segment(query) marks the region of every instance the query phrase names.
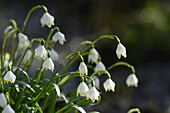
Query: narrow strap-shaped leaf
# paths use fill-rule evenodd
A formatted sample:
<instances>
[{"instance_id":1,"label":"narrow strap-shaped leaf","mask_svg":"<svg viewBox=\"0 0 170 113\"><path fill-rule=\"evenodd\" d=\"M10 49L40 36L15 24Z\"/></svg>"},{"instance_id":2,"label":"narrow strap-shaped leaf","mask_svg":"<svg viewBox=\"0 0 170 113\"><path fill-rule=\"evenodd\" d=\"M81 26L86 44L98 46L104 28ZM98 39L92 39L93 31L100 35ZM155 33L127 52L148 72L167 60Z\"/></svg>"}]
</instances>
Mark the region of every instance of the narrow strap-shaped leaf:
<instances>
[{"instance_id":1,"label":"narrow strap-shaped leaf","mask_svg":"<svg viewBox=\"0 0 170 113\"><path fill-rule=\"evenodd\" d=\"M55 89L58 96L60 96L60 90L58 85L54 83L53 84L53 85Z\"/></svg>"}]
</instances>

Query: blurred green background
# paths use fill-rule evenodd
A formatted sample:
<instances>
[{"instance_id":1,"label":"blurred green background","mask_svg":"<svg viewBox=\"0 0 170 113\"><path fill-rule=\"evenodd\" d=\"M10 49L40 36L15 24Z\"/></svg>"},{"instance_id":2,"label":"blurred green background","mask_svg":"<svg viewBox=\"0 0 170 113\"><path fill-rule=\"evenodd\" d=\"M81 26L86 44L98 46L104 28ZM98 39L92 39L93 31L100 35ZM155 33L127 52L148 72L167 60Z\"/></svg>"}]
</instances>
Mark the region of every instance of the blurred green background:
<instances>
[{"instance_id":1,"label":"blurred green background","mask_svg":"<svg viewBox=\"0 0 170 113\"><path fill-rule=\"evenodd\" d=\"M127 88L125 83L126 77L130 74L130 70L124 67L118 67L111 71L112 77L116 84L116 92L105 93L102 85L106 78L104 77L101 78L101 83L102 99L101 103L95 106L86 108L89 111L94 110L99 111L102 113L126 113L130 108L139 107L143 113L170 113L170 47L170 0L47 0L39 1L41 0L0 0L0 42L2 43L4 30L8 24L10 18L15 19L20 29L29 10L36 5L41 4L47 6L49 13L55 17L55 26L58 26L60 29L66 36L67 41L65 45L61 46L58 43L55 48L59 53L61 57L61 60L74 49L77 44L84 40L94 40L100 36L106 34L114 34L118 36L127 49L127 53L128 57L125 59L121 59L121 61L125 61L135 66L137 72L136 73L139 79L139 88ZM26 25L25 33L30 39L38 37L46 38L49 32L49 28L45 27L41 29L40 20L42 14L42 10L37 10L32 14L27 26ZM102 61L107 67L115 62L119 61L116 56L115 52L116 46L116 41L104 40L95 45L95 46L102 57ZM76 65L74 69L77 69Z\"/></svg>"}]
</instances>

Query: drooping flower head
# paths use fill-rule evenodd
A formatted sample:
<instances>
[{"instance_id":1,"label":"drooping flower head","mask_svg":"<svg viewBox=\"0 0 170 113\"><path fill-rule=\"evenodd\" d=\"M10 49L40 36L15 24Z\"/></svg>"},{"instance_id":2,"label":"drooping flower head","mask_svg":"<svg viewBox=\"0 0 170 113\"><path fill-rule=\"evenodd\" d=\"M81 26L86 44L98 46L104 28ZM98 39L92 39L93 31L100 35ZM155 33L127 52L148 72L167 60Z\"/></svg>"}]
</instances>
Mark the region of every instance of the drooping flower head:
<instances>
[{"instance_id":1,"label":"drooping flower head","mask_svg":"<svg viewBox=\"0 0 170 113\"><path fill-rule=\"evenodd\" d=\"M121 54L125 59L127 57L126 53L126 49L120 42L117 46L116 53L118 58L120 59L121 58Z\"/></svg>"},{"instance_id":2,"label":"drooping flower head","mask_svg":"<svg viewBox=\"0 0 170 113\"><path fill-rule=\"evenodd\" d=\"M85 82L81 82L78 87L77 92L77 97L79 93L82 97L83 96L85 95L85 94L89 89Z\"/></svg>"},{"instance_id":3,"label":"drooping flower head","mask_svg":"<svg viewBox=\"0 0 170 113\"><path fill-rule=\"evenodd\" d=\"M7 104L7 101L5 96L4 93L0 93L0 106L4 108Z\"/></svg>"},{"instance_id":4,"label":"drooping flower head","mask_svg":"<svg viewBox=\"0 0 170 113\"><path fill-rule=\"evenodd\" d=\"M11 72L13 71L8 71L5 75L3 79L8 83L9 82L14 83L16 79L16 76Z\"/></svg>"},{"instance_id":5,"label":"drooping flower head","mask_svg":"<svg viewBox=\"0 0 170 113\"><path fill-rule=\"evenodd\" d=\"M59 41L59 42L62 46L64 43L65 40L66 42L65 35L64 34L60 32L57 32L53 35L52 40L54 43L58 41Z\"/></svg>"},{"instance_id":6,"label":"drooping flower head","mask_svg":"<svg viewBox=\"0 0 170 113\"><path fill-rule=\"evenodd\" d=\"M29 41L27 36L22 33L20 33L18 34L19 42L19 47L20 49L24 49L28 47L30 43L30 41Z\"/></svg>"},{"instance_id":7,"label":"drooping flower head","mask_svg":"<svg viewBox=\"0 0 170 113\"><path fill-rule=\"evenodd\" d=\"M115 89L115 84L111 79L107 79L104 83L103 86L106 92L112 90L114 93Z\"/></svg>"},{"instance_id":8,"label":"drooping flower head","mask_svg":"<svg viewBox=\"0 0 170 113\"><path fill-rule=\"evenodd\" d=\"M92 79L93 79L95 83L95 87L98 89L100 89L100 80L97 76L93 76ZM91 79L89 79L88 84L89 82L88 86L91 88L92 87L91 83Z\"/></svg>"},{"instance_id":9,"label":"drooping flower head","mask_svg":"<svg viewBox=\"0 0 170 113\"><path fill-rule=\"evenodd\" d=\"M10 105L6 105L2 112L3 113L15 113L15 112L11 107Z\"/></svg>"},{"instance_id":10,"label":"drooping flower head","mask_svg":"<svg viewBox=\"0 0 170 113\"><path fill-rule=\"evenodd\" d=\"M81 76L86 75L88 74L88 70L86 64L83 62L81 62L79 66L79 71Z\"/></svg>"},{"instance_id":11,"label":"drooping flower head","mask_svg":"<svg viewBox=\"0 0 170 113\"><path fill-rule=\"evenodd\" d=\"M99 54L95 48L93 48L90 50L90 54L88 56L88 62L94 63L93 62L97 63L99 58Z\"/></svg>"},{"instance_id":12,"label":"drooping flower head","mask_svg":"<svg viewBox=\"0 0 170 113\"><path fill-rule=\"evenodd\" d=\"M44 59L46 58L47 52L44 46L45 45L43 45L39 46L36 50L35 48L35 56L38 56L40 59L40 57Z\"/></svg>"},{"instance_id":13,"label":"drooping flower head","mask_svg":"<svg viewBox=\"0 0 170 113\"><path fill-rule=\"evenodd\" d=\"M57 52L53 49L51 51L50 49L51 58L53 61L57 61L59 58L59 56Z\"/></svg>"},{"instance_id":14,"label":"drooping flower head","mask_svg":"<svg viewBox=\"0 0 170 113\"><path fill-rule=\"evenodd\" d=\"M51 58L47 58L44 62L43 64L43 68L45 68L47 70L48 69L52 71L54 70L54 64Z\"/></svg>"},{"instance_id":15,"label":"drooping flower head","mask_svg":"<svg viewBox=\"0 0 170 113\"><path fill-rule=\"evenodd\" d=\"M99 99L100 94L95 87L91 87L85 94L85 97L86 95L87 99L91 99L92 102L94 102L94 101Z\"/></svg>"},{"instance_id":16,"label":"drooping flower head","mask_svg":"<svg viewBox=\"0 0 170 113\"><path fill-rule=\"evenodd\" d=\"M54 24L54 17L47 12L45 12L41 18L40 21L42 25L43 28L46 24L50 29L52 24L53 26Z\"/></svg>"},{"instance_id":17,"label":"drooping flower head","mask_svg":"<svg viewBox=\"0 0 170 113\"><path fill-rule=\"evenodd\" d=\"M96 65L94 69L95 71L95 72L103 70L106 70L106 68L104 64L100 61L96 64Z\"/></svg>"},{"instance_id":18,"label":"drooping flower head","mask_svg":"<svg viewBox=\"0 0 170 113\"><path fill-rule=\"evenodd\" d=\"M138 79L135 74L131 74L127 77L126 82L126 83L128 87L133 86L137 87L138 85Z\"/></svg>"}]
</instances>

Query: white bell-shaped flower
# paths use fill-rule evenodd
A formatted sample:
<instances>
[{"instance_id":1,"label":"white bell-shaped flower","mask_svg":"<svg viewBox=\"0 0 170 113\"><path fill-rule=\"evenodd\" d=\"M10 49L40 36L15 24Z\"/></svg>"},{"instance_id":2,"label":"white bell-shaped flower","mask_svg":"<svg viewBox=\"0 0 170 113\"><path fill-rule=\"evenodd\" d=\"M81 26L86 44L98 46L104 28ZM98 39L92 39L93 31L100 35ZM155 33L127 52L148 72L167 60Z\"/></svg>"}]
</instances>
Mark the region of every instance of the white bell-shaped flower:
<instances>
[{"instance_id":1,"label":"white bell-shaped flower","mask_svg":"<svg viewBox=\"0 0 170 113\"><path fill-rule=\"evenodd\" d=\"M138 79L135 74L131 74L127 77L126 82L126 83L128 87L133 86L137 87L138 85Z\"/></svg>"},{"instance_id":2,"label":"white bell-shaped flower","mask_svg":"<svg viewBox=\"0 0 170 113\"><path fill-rule=\"evenodd\" d=\"M40 21L42 25L43 28L46 24L50 29L52 24L53 26L54 24L54 17L47 12L45 13L44 13L40 20Z\"/></svg>"},{"instance_id":3,"label":"white bell-shaped flower","mask_svg":"<svg viewBox=\"0 0 170 113\"><path fill-rule=\"evenodd\" d=\"M4 93L0 93L0 106L4 108L7 104L7 101L5 96Z\"/></svg>"},{"instance_id":4,"label":"white bell-shaped flower","mask_svg":"<svg viewBox=\"0 0 170 113\"><path fill-rule=\"evenodd\" d=\"M78 87L77 92L77 97L79 93L82 97L83 96L85 95L85 94L89 89L85 82L81 82Z\"/></svg>"},{"instance_id":5,"label":"white bell-shaped flower","mask_svg":"<svg viewBox=\"0 0 170 113\"><path fill-rule=\"evenodd\" d=\"M32 55L32 51L30 50L29 49L26 53L24 58L23 61L26 62L30 59Z\"/></svg>"},{"instance_id":6,"label":"white bell-shaped flower","mask_svg":"<svg viewBox=\"0 0 170 113\"><path fill-rule=\"evenodd\" d=\"M102 70L106 70L106 68L104 64L100 61L99 61L96 65L94 69L95 71L96 72Z\"/></svg>"},{"instance_id":7,"label":"white bell-shaped flower","mask_svg":"<svg viewBox=\"0 0 170 113\"><path fill-rule=\"evenodd\" d=\"M57 32L53 35L52 40L54 43L58 41L59 41L59 42L62 46L64 43L65 40L66 42L65 35L64 34L60 32Z\"/></svg>"},{"instance_id":8,"label":"white bell-shaped flower","mask_svg":"<svg viewBox=\"0 0 170 113\"><path fill-rule=\"evenodd\" d=\"M86 64L83 62L81 62L79 66L79 71L81 76L85 75L83 74L87 75L88 74L88 70Z\"/></svg>"},{"instance_id":9,"label":"white bell-shaped flower","mask_svg":"<svg viewBox=\"0 0 170 113\"><path fill-rule=\"evenodd\" d=\"M91 87L85 94L85 97L86 95L87 99L91 99L92 102L94 102L94 101L99 99L100 94L95 87Z\"/></svg>"},{"instance_id":10,"label":"white bell-shaped flower","mask_svg":"<svg viewBox=\"0 0 170 113\"><path fill-rule=\"evenodd\" d=\"M29 46L30 42L31 41L27 40L23 42L20 42L19 40L19 49L25 49Z\"/></svg>"},{"instance_id":11,"label":"white bell-shaped flower","mask_svg":"<svg viewBox=\"0 0 170 113\"><path fill-rule=\"evenodd\" d=\"M94 63L93 62L97 63L99 58L99 54L95 48L93 48L90 50L90 54L88 56L88 62Z\"/></svg>"},{"instance_id":12,"label":"white bell-shaped flower","mask_svg":"<svg viewBox=\"0 0 170 113\"><path fill-rule=\"evenodd\" d=\"M100 89L100 80L97 76L93 76L92 79L93 79L95 83L95 87L98 89ZM91 88L92 87L91 83L91 79L89 79L88 84L89 82L88 86Z\"/></svg>"},{"instance_id":13,"label":"white bell-shaped flower","mask_svg":"<svg viewBox=\"0 0 170 113\"><path fill-rule=\"evenodd\" d=\"M103 86L106 92L112 90L114 93L115 89L115 84L111 79L107 79L104 83Z\"/></svg>"},{"instance_id":14,"label":"white bell-shaped flower","mask_svg":"<svg viewBox=\"0 0 170 113\"><path fill-rule=\"evenodd\" d=\"M126 49L120 42L117 46L116 53L118 58L120 59L121 58L121 54L125 59L127 57L126 53Z\"/></svg>"},{"instance_id":15,"label":"white bell-shaped flower","mask_svg":"<svg viewBox=\"0 0 170 113\"><path fill-rule=\"evenodd\" d=\"M11 29L12 29L12 25L11 27L10 25L6 27L4 31L4 35L5 34ZM15 30L13 30L15 29L11 30L8 34L9 37Z\"/></svg>"},{"instance_id":16,"label":"white bell-shaped flower","mask_svg":"<svg viewBox=\"0 0 170 113\"><path fill-rule=\"evenodd\" d=\"M23 42L28 40L28 37L22 33L19 33L18 35L19 41L25 43Z\"/></svg>"},{"instance_id":17,"label":"white bell-shaped flower","mask_svg":"<svg viewBox=\"0 0 170 113\"><path fill-rule=\"evenodd\" d=\"M15 112L11 107L10 105L6 105L2 112L3 113L15 113Z\"/></svg>"},{"instance_id":18,"label":"white bell-shaped flower","mask_svg":"<svg viewBox=\"0 0 170 113\"><path fill-rule=\"evenodd\" d=\"M16 76L11 72L13 71L8 71L5 75L3 79L8 83L9 82L14 83L16 79Z\"/></svg>"},{"instance_id":19,"label":"white bell-shaped flower","mask_svg":"<svg viewBox=\"0 0 170 113\"><path fill-rule=\"evenodd\" d=\"M53 49L51 51L50 49L51 58L53 61L57 61L59 58L59 56L57 52Z\"/></svg>"},{"instance_id":20,"label":"white bell-shaped flower","mask_svg":"<svg viewBox=\"0 0 170 113\"><path fill-rule=\"evenodd\" d=\"M54 64L51 58L47 58L44 62L43 64L43 68L45 68L47 70L48 69L52 71L54 70Z\"/></svg>"},{"instance_id":21,"label":"white bell-shaped flower","mask_svg":"<svg viewBox=\"0 0 170 113\"><path fill-rule=\"evenodd\" d=\"M47 52L44 46L43 45L39 46L36 50L35 48L35 56L38 56L40 59L40 57L44 59L46 58L47 54Z\"/></svg>"}]
</instances>

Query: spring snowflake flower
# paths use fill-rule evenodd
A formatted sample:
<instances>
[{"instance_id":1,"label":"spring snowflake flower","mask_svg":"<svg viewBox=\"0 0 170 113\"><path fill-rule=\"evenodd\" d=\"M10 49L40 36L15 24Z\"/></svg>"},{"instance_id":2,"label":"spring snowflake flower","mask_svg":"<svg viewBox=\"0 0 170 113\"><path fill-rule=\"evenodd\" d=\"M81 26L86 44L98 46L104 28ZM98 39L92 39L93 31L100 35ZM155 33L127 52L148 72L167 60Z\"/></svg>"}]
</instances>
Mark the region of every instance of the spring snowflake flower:
<instances>
[{"instance_id":1,"label":"spring snowflake flower","mask_svg":"<svg viewBox=\"0 0 170 113\"><path fill-rule=\"evenodd\" d=\"M88 70L86 64L83 62L81 62L79 66L79 71L81 76L85 75L83 74L87 75L88 74Z\"/></svg>"},{"instance_id":2,"label":"spring snowflake flower","mask_svg":"<svg viewBox=\"0 0 170 113\"><path fill-rule=\"evenodd\" d=\"M19 48L25 49L26 48L29 46L30 42L28 39L28 37L22 33L20 33L18 34L19 42Z\"/></svg>"},{"instance_id":3,"label":"spring snowflake flower","mask_svg":"<svg viewBox=\"0 0 170 113\"><path fill-rule=\"evenodd\" d=\"M103 85L106 92L108 91L106 90L110 91L111 89L114 93L115 89L115 84L111 79L107 79L104 83Z\"/></svg>"},{"instance_id":4,"label":"spring snowflake flower","mask_svg":"<svg viewBox=\"0 0 170 113\"><path fill-rule=\"evenodd\" d=\"M106 68L104 64L100 61L99 61L96 65L94 69L95 71L96 72L102 70L106 70Z\"/></svg>"},{"instance_id":5,"label":"spring snowflake flower","mask_svg":"<svg viewBox=\"0 0 170 113\"><path fill-rule=\"evenodd\" d=\"M11 29L12 29L12 26L9 25L9 27L8 25L4 31L4 35L5 34ZM15 31L14 29L12 30L8 33L8 37L9 36Z\"/></svg>"},{"instance_id":6,"label":"spring snowflake flower","mask_svg":"<svg viewBox=\"0 0 170 113\"><path fill-rule=\"evenodd\" d=\"M97 76L93 76L92 79L93 79L95 83L95 87L98 89L100 89L100 80ZM88 84L89 82L88 86L91 88L92 87L91 84L91 79L89 79Z\"/></svg>"},{"instance_id":7,"label":"spring snowflake flower","mask_svg":"<svg viewBox=\"0 0 170 113\"><path fill-rule=\"evenodd\" d=\"M78 87L77 92L77 97L79 93L81 96L85 96L84 95L89 89L85 82L81 82Z\"/></svg>"},{"instance_id":8,"label":"spring snowflake flower","mask_svg":"<svg viewBox=\"0 0 170 113\"><path fill-rule=\"evenodd\" d=\"M35 50L35 56L38 56L40 59L40 57L44 59L46 58L47 52L44 46L42 45L40 46L36 49Z\"/></svg>"},{"instance_id":9,"label":"spring snowflake flower","mask_svg":"<svg viewBox=\"0 0 170 113\"><path fill-rule=\"evenodd\" d=\"M54 64L51 58L47 58L44 62L43 64L43 68L45 68L47 70L48 69L52 71L54 70Z\"/></svg>"},{"instance_id":10,"label":"spring snowflake flower","mask_svg":"<svg viewBox=\"0 0 170 113\"><path fill-rule=\"evenodd\" d=\"M40 20L40 21L42 25L43 28L46 24L50 29L52 24L53 26L54 24L54 17L47 12L45 13L44 13Z\"/></svg>"},{"instance_id":11,"label":"spring snowflake flower","mask_svg":"<svg viewBox=\"0 0 170 113\"><path fill-rule=\"evenodd\" d=\"M87 99L91 99L91 100L93 103L96 99L98 101L100 94L95 87L91 87L85 94L85 97L86 95Z\"/></svg>"},{"instance_id":12,"label":"spring snowflake flower","mask_svg":"<svg viewBox=\"0 0 170 113\"><path fill-rule=\"evenodd\" d=\"M137 87L138 85L138 80L135 74L131 74L127 77L126 82L126 83L128 87L133 86Z\"/></svg>"},{"instance_id":13,"label":"spring snowflake flower","mask_svg":"<svg viewBox=\"0 0 170 113\"><path fill-rule=\"evenodd\" d=\"M50 49L51 58L53 61L57 61L59 58L59 56L57 52L53 49L51 51Z\"/></svg>"},{"instance_id":14,"label":"spring snowflake flower","mask_svg":"<svg viewBox=\"0 0 170 113\"><path fill-rule=\"evenodd\" d=\"M7 104L7 101L5 96L4 93L1 93L0 96L0 106L4 108Z\"/></svg>"},{"instance_id":15,"label":"spring snowflake flower","mask_svg":"<svg viewBox=\"0 0 170 113\"><path fill-rule=\"evenodd\" d=\"M19 41L25 43L23 42L28 40L28 37L22 33L19 33L18 35Z\"/></svg>"},{"instance_id":16,"label":"spring snowflake flower","mask_svg":"<svg viewBox=\"0 0 170 113\"><path fill-rule=\"evenodd\" d=\"M13 71L8 71L5 75L3 79L6 81L7 81L7 84L9 82L14 83L16 79L16 76L11 72Z\"/></svg>"},{"instance_id":17,"label":"spring snowflake flower","mask_svg":"<svg viewBox=\"0 0 170 113\"><path fill-rule=\"evenodd\" d=\"M30 50L29 49L26 53L24 59L22 60L26 62L31 58L32 54L32 51Z\"/></svg>"},{"instance_id":18,"label":"spring snowflake flower","mask_svg":"<svg viewBox=\"0 0 170 113\"><path fill-rule=\"evenodd\" d=\"M90 54L88 56L88 62L94 63L93 62L97 63L98 62L99 54L95 48L93 48L90 50Z\"/></svg>"},{"instance_id":19,"label":"spring snowflake flower","mask_svg":"<svg viewBox=\"0 0 170 113\"><path fill-rule=\"evenodd\" d=\"M59 41L59 42L62 46L64 43L65 40L66 42L65 35L64 34L60 32L57 32L53 35L52 40L54 43L58 41Z\"/></svg>"},{"instance_id":20,"label":"spring snowflake flower","mask_svg":"<svg viewBox=\"0 0 170 113\"><path fill-rule=\"evenodd\" d=\"M120 59L121 58L121 54L125 59L127 57L126 53L126 49L120 42L117 46L116 53L118 58Z\"/></svg>"},{"instance_id":21,"label":"spring snowflake flower","mask_svg":"<svg viewBox=\"0 0 170 113\"><path fill-rule=\"evenodd\" d=\"M1 112L4 113L15 113L15 112L11 107L10 105L6 105L3 111Z\"/></svg>"}]
</instances>

